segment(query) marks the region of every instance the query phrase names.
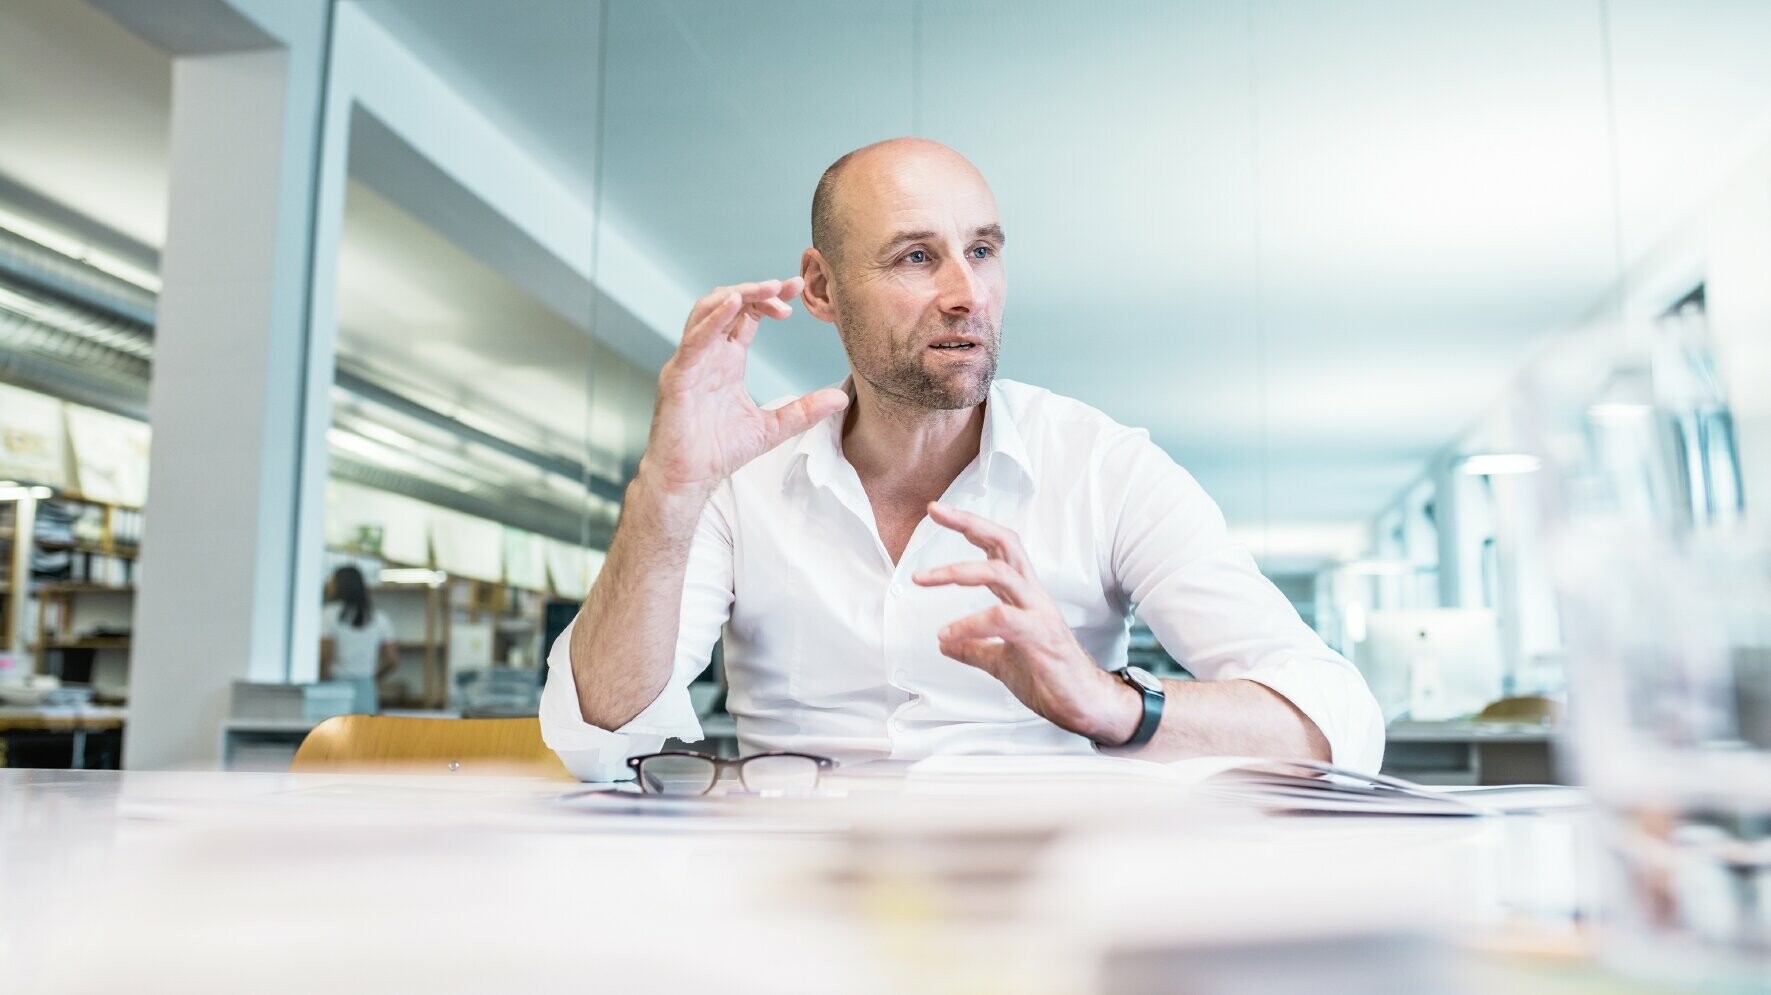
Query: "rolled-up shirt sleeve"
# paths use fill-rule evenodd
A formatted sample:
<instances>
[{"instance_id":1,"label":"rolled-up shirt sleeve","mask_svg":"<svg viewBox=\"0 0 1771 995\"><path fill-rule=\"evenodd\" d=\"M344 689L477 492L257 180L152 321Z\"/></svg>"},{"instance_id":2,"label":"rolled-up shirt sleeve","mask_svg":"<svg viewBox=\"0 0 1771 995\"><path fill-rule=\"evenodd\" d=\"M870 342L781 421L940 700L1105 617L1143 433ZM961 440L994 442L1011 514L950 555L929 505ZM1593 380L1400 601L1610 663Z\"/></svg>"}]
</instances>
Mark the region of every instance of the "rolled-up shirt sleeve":
<instances>
[{"instance_id":1,"label":"rolled-up shirt sleeve","mask_svg":"<svg viewBox=\"0 0 1771 995\"><path fill-rule=\"evenodd\" d=\"M575 776L584 781L610 781L632 777L624 761L630 757L658 750L669 737L693 743L703 736L687 687L710 662L712 649L729 615L733 599L733 546L729 518L729 485L720 488L701 515L691 546L684 585L673 671L664 688L647 707L619 729L607 730L583 720L570 658L573 629L582 621L582 613L557 637L547 657L548 674L539 709L543 738Z\"/></svg>"},{"instance_id":2,"label":"rolled-up shirt sleeve","mask_svg":"<svg viewBox=\"0 0 1771 995\"><path fill-rule=\"evenodd\" d=\"M1324 734L1336 765L1374 773L1381 767L1384 748L1383 714L1360 673L1305 624L1283 594L1262 575L1248 551L1230 538L1221 511L1190 474L1176 464L1140 430L1127 429L1101 451L1102 506L1109 517L1111 571L1117 583L1166 650L1201 680L1247 679L1264 685L1286 698Z\"/></svg>"}]
</instances>

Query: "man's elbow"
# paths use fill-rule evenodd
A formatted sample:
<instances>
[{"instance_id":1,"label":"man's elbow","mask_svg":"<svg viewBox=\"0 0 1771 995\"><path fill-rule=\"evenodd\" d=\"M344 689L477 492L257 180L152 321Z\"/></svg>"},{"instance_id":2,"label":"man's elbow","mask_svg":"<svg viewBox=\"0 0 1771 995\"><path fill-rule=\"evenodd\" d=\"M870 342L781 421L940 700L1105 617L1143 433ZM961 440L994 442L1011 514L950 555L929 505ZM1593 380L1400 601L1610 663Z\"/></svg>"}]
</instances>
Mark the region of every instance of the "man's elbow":
<instances>
[{"instance_id":1,"label":"man's elbow","mask_svg":"<svg viewBox=\"0 0 1771 995\"><path fill-rule=\"evenodd\" d=\"M617 697L592 676L595 671L587 650L573 645L570 650L570 663L580 719L589 725L611 732L617 731L637 716L639 710L626 710L613 698Z\"/></svg>"},{"instance_id":2,"label":"man's elbow","mask_svg":"<svg viewBox=\"0 0 1771 995\"><path fill-rule=\"evenodd\" d=\"M1305 758L1324 763L1330 763L1333 759L1333 751L1331 743L1316 721L1299 711L1297 713L1301 728L1301 753Z\"/></svg>"},{"instance_id":3,"label":"man's elbow","mask_svg":"<svg viewBox=\"0 0 1771 995\"><path fill-rule=\"evenodd\" d=\"M639 715L638 711L629 712L610 708L607 704L581 694L578 699L580 718L588 725L611 732L617 732Z\"/></svg>"}]
</instances>

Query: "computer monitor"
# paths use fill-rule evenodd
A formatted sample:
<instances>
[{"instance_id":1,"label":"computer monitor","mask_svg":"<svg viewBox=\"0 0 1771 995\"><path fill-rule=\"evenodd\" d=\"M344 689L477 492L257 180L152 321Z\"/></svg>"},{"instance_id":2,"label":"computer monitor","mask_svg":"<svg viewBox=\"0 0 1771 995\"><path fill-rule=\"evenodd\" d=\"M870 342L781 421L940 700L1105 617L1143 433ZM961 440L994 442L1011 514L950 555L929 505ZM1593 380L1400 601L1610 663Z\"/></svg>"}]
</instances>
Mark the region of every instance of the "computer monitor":
<instances>
[{"instance_id":1,"label":"computer monitor","mask_svg":"<svg viewBox=\"0 0 1771 995\"><path fill-rule=\"evenodd\" d=\"M1365 639L1354 644L1353 659L1377 699L1386 722L1399 718L1442 720L1471 715L1503 696L1504 666L1496 614L1486 609L1436 609L1413 611L1372 611L1367 616Z\"/></svg>"},{"instance_id":2,"label":"computer monitor","mask_svg":"<svg viewBox=\"0 0 1771 995\"><path fill-rule=\"evenodd\" d=\"M561 634L576 616L582 602L574 600L551 599L544 604L542 624L541 663L537 668L538 672L537 679L539 683L545 685L547 674L546 657Z\"/></svg>"}]
</instances>

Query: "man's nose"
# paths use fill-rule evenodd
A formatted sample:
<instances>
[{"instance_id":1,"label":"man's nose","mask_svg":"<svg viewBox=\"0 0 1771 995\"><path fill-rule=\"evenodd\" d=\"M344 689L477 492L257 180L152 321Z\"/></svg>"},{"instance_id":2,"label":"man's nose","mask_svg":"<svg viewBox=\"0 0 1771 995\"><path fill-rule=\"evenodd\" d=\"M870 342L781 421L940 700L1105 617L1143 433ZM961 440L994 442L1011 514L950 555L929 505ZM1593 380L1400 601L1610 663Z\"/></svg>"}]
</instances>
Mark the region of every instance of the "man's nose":
<instances>
[{"instance_id":1,"label":"man's nose","mask_svg":"<svg viewBox=\"0 0 1771 995\"><path fill-rule=\"evenodd\" d=\"M984 287L968 261L962 257L948 259L943 265L938 276L939 306L944 313L958 315L970 315L980 312L986 304Z\"/></svg>"}]
</instances>

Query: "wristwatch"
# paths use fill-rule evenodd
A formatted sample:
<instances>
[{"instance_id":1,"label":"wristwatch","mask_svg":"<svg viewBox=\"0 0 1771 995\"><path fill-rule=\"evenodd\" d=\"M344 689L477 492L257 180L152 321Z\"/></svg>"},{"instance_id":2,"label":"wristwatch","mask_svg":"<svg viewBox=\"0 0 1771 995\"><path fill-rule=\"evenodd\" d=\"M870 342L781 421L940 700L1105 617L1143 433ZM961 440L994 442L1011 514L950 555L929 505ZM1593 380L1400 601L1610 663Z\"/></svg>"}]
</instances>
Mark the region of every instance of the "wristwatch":
<instances>
[{"instance_id":1,"label":"wristwatch","mask_svg":"<svg viewBox=\"0 0 1771 995\"><path fill-rule=\"evenodd\" d=\"M1125 748L1142 746L1152 739L1160 723L1165 700L1165 693L1162 681L1140 667L1128 665L1117 671L1117 675L1141 695L1143 704L1142 718L1136 730L1130 739L1119 746Z\"/></svg>"}]
</instances>

